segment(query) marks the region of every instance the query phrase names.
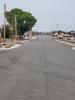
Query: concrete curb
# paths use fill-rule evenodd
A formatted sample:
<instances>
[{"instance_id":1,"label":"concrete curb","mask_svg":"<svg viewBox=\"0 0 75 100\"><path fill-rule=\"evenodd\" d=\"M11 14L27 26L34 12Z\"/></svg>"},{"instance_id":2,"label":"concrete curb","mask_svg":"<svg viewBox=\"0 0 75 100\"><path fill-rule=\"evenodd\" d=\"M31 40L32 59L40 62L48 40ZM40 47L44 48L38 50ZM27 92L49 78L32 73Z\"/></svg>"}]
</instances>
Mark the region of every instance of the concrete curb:
<instances>
[{"instance_id":1,"label":"concrete curb","mask_svg":"<svg viewBox=\"0 0 75 100\"><path fill-rule=\"evenodd\" d=\"M21 41L17 41L18 44L22 44L29 41L30 40L25 40Z\"/></svg>"},{"instance_id":2,"label":"concrete curb","mask_svg":"<svg viewBox=\"0 0 75 100\"><path fill-rule=\"evenodd\" d=\"M56 41L67 45L74 46L75 46L75 44L63 41L57 40Z\"/></svg>"},{"instance_id":3,"label":"concrete curb","mask_svg":"<svg viewBox=\"0 0 75 100\"><path fill-rule=\"evenodd\" d=\"M9 50L17 48L21 46L20 44L17 44L9 48L3 48L5 47L0 48L0 50Z\"/></svg>"}]
</instances>

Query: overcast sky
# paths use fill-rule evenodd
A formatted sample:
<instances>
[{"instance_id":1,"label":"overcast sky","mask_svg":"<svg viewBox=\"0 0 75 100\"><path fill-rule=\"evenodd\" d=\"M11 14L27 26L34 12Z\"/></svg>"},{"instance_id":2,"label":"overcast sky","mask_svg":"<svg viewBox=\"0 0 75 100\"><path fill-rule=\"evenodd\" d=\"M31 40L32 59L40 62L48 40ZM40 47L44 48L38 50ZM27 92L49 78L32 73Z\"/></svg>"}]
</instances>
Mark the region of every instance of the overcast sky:
<instances>
[{"instance_id":1,"label":"overcast sky","mask_svg":"<svg viewBox=\"0 0 75 100\"><path fill-rule=\"evenodd\" d=\"M34 28L33 29L33 30L42 31L49 31L55 29L56 31L57 27L59 29L68 30L66 31L71 30L75 30L75 0L7 0L3 1L5 0L0 0L0 26L3 22L3 7L4 1L7 5L7 10L9 10L13 8L20 8L24 10L25 11L31 12L36 18L37 20L37 22Z\"/></svg>"}]
</instances>

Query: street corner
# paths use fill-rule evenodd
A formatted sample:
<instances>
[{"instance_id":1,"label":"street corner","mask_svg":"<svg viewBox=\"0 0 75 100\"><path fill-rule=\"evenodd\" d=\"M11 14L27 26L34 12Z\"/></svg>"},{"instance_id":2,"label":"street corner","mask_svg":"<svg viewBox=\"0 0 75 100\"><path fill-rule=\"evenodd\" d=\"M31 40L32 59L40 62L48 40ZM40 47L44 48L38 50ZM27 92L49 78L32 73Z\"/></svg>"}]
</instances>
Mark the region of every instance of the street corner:
<instances>
[{"instance_id":1,"label":"street corner","mask_svg":"<svg viewBox=\"0 0 75 100\"><path fill-rule=\"evenodd\" d=\"M1 47L0 50L9 50L17 48L21 46L20 44L16 44L14 45L9 48Z\"/></svg>"}]
</instances>

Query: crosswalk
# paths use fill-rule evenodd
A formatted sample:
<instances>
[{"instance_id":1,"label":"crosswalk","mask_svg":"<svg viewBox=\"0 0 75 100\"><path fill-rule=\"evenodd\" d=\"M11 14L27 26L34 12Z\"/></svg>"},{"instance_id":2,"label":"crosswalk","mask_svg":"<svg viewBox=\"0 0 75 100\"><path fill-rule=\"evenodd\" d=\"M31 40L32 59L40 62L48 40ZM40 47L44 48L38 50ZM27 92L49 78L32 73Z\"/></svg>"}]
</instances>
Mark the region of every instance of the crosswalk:
<instances>
[{"instance_id":1,"label":"crosswalk","mask_svg":"<svg viewBox=\"0 0 75 100\"><path fill-rule=\"evenodd\" d=\"M36 37L38 38L36 39L43 39L41 40L50 39L52 38L46 35L40 35Z\"/></svg>"}]
</instances>

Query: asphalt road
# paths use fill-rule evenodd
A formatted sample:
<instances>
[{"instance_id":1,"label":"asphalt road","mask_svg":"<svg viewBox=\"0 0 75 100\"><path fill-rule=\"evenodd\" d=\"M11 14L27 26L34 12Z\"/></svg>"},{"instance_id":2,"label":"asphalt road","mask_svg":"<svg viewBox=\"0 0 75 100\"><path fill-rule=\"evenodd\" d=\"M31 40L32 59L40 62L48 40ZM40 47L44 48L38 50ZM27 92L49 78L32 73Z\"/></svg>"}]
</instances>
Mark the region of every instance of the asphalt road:
<instances>
[{"instance_id":1,"label":"asphalt road","mask_svg":"<svg viewBox=\"0 0 75 100\"><path fill-rule=\"evenodd\" d=\"M20 47L12 50L4 51L0 51L0 100L75 100L75 51L72 50L70 46L62 44L58 42L47 37L40 37L40 39L29 41L25 43Z\"/></svg>"}]
</instances>

